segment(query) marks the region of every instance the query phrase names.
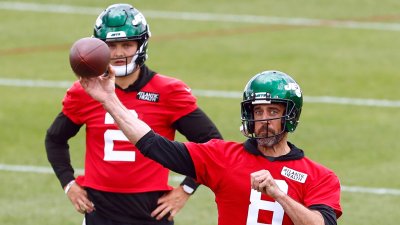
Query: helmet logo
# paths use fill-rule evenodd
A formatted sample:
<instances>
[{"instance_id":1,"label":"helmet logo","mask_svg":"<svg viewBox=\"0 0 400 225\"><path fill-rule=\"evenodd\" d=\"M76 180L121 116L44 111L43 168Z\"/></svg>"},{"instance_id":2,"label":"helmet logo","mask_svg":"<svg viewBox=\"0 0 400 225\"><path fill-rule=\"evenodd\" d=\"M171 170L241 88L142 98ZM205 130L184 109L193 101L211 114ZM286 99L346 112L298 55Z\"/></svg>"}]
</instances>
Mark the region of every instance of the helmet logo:
<instances>
[{"instance_id":1,"label":"helmet logo","mask_svg":"<svg viewBox=\"0 0 400 225\"><path fill-rule=\"evenodd\" d=\"M271 98L271 95L269 93L263 92L256 92L258 93L254 93L254 101L252 101L253 106L255 104L271 104L271 100L266 100Z\"/></svg>"},{"instance_id":2,"label":"helmet logo","mask_svg":"<svg viewBox=\"0 0 400 225\"><path fill-rule=\"evenodd\" d=\"M256 93L255 94L255 99L263 99L267 98L267 93L263 92L258 92Z\"/></svg>"},{"instance_id":3,"label":"helmet logo","mask_svg":"<svg viewBox=\"0 0 400 225\"><path fill-rule=\"evenodd\" d=\"M296 96L301 97L301 91L299 85L296 83L289 83L283 87L285 88L283 89L290 91L290 90L295 91Z\"/></svg>"},{"instance_id":4,"label":"helmet logo","mask_svg":"<svg viewBox=\"0 0 400 225\"><path fill-rule=\"evenodd\" d=\"M133 20L132 21L132 25L136 26L141 23L145 26L147 25L147 23L144 16L142 15L144 14L139 13L135 15Z\"/></svg>"},{"instance_id":5,"label":"helmet logo","mask_svg":"<svg viewBox=\"0 0 400 225\"><path fill-rule=\"evenodd\" d=\"M119 31L117 32L108 32L106 37L107 39L109 38L113 39L114 38L122 38L126 37L126 33L123 31Z\"/></svg>"}]
</instances>

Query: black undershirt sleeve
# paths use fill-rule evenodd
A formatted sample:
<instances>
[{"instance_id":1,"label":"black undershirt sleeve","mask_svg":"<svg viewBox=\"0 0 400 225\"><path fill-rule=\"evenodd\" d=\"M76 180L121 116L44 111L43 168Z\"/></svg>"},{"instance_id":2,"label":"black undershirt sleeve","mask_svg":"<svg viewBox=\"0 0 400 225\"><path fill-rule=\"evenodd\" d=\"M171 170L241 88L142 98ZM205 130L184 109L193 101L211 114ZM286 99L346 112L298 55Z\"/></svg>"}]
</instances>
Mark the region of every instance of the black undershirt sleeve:
<instances>
[{"instance_id":1,"label":"black undershirt sleeve","mask_svg":"<svg viewBox=\"0 0 400 225\"><path fill-rule=\"evenodd\" d=\"M336 215L333 209L333 208L330 207L326 205L320 204L316 204L318 205L311 205L308 209L315 210L319 211L322 215L324 219L325 225L337 225L337 220Z\"/></svg>"},{"instance_id":2,"label":"black undershirt sleeve","mask_svg":"<svg viewBox=\"0 0 400 225\"><path fill-rule=\"evenodd\" d=\"M204 143L212 139L224 139L220 133L215 125L205 113L199 108L198 108L191 113L181 118L174 123L174 127L183 135L187 138L188 141L198 143Z\"/></svg>"},{"instance_id":3,"label":"black undershirt sleeve","mask_svg":"<svg viewBox=\"0 0 400 225\"><path fill-rule=\"evenodd\" d=\"M71 164L69 150L68 140L72 137L76 135L80 129L81 125L75 124L66 116L61 112L55 119L51 126L48 128L45 139L45 145L47 157L56 175L59 180L62 187L66 185L72 180L74 179L74 170Z\"/></svg>"},{"instance_id":4,"label":"black undershirt sleeve","mask_svg":"<svg viewBox=\"0 0 400 225\"><path fill-rule=\"evenodd\" d=\"M169 140L157 134L152 131L150 131L140 139L136 144L136 146L143 155L159 163L165 167L177 173L191 177L196 179L194 164L186 147L183 143Z\"/></svg>"},{"instance_id":5,"label":"black undershirt sleeve","mask_svg":"<svg viewBox=\"0 0 400 225\"><path fill-rule=\"evenodd\" d=\"M192 142L199 143L203 143L208 141L212 139L224 139L220 133L215 125L205 113L199 108L198 108L191 113L181 118L174 123L174 127L183 135L185 136L187 140ZM180 185L186 185L190 187L195 191L199 185L190 177L185 177L185 178Z\"/></svg>"}]
</instances>

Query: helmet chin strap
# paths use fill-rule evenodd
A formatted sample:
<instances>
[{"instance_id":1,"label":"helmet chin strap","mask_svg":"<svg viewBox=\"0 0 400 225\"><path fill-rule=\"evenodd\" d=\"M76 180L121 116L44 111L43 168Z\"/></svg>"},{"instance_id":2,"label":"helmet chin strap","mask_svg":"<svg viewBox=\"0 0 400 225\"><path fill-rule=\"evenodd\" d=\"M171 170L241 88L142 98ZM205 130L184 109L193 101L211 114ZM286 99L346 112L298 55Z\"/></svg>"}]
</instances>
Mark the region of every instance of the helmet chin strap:
<instances>
[{"instance_id":1,"label":"helmet chin strap","mask_svg":"<svg viewBox=\"0 0 400 225\"><path fill-rule=\"evenodd\" d=\"M126 76L130 74L135 70L136 66L135 60L137 59L138 55L136 54L132 59L130 63L126 65L120 66L113 66L111 65L115 72L115 75L118 77Z\"/></svg>"}]
</instances>

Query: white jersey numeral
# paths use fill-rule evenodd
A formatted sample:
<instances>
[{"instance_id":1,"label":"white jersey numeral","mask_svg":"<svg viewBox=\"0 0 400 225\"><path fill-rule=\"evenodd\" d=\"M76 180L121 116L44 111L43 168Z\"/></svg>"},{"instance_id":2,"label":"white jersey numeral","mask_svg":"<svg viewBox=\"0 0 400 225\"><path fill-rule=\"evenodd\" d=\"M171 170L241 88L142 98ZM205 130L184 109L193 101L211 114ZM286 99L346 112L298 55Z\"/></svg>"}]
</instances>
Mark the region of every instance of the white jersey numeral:
<instances>
[{"instance_id":1,"label":"white jersey numeral","mask_svg":"<svg viewBox=\"0 0 400 225\"><path fill-rule=\"evenodd\" d=\"M114 130L108 129L104 134L104 160L107 161L115 161L134 162L135 160L135 152L133 151L123 151L114 149L114 141L129 141L127 137L125 136L121 130ZM107 112L105 116L105 124L114 124L114 120L111 115ZM129 110L134 114L137 118L137 113L133 110Z\"/></svg>"},{"instance_id":2,"label":"white jersey numeral","mask_svg":"<svg viewBox=\"0 0 400 225\"><path fill-rule=\"evenodd\" d=\"M278 202L274 201L270 201L262 200L261 197L261 192L251 189L250 202L248 214L247 221L246 225L267 225L267 224L261 223L258 222L259 212L260 210L271 211L273 215L272 218L272 224L268 224L268 225L282 225L284 213L284 211L282 207ZM288 193L288 186L286 182L282 180L275 180L278 186L284 193Z\"/></svg>"}]
</instances>

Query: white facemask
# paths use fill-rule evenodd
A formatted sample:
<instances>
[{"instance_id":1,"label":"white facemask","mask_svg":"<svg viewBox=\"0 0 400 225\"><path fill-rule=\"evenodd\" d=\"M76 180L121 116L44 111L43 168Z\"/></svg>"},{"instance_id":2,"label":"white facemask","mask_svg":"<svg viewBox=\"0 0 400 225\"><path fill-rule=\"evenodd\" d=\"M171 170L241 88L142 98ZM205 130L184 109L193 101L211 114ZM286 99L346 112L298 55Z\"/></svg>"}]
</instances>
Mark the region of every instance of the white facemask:
<instances>
[{"instance_id":1,"label":"white facemask","mask_svg":"<svg viewBox=\"0 0 400 225\"><path fill-rule=\"evenodd\" d=\"M129 64L121 66L112 66L113 70L114 69L116 77L117 76L125 76L130 74L135 70L136 66L135 60L136 60L138 56L136 53Z\"/></svg>"}]
</instances>

